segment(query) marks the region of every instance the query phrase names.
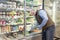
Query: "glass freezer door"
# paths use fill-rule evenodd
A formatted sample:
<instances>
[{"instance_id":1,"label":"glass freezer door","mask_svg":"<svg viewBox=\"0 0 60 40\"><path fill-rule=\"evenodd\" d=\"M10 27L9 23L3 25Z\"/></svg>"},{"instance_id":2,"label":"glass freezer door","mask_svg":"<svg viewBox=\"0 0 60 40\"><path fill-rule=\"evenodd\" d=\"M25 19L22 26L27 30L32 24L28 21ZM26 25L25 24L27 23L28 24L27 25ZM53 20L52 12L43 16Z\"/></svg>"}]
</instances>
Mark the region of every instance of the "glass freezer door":
<instances>
[{"instance_id":1,"label":"glass freezer door","mask_svg":"<svg viewBox=\"0 0 60 40\"><path fill-rule=\"evenodd\" d=\"M55 30L56 28L55 32L55 36L59 38L60 38L60 0L45 0L44 2L45 6L44 7L45 9L48 13L52 19L55 23L56 27ZM49 2L49 3L48 4L48 2Z\"/></svg>"}]
</instances>

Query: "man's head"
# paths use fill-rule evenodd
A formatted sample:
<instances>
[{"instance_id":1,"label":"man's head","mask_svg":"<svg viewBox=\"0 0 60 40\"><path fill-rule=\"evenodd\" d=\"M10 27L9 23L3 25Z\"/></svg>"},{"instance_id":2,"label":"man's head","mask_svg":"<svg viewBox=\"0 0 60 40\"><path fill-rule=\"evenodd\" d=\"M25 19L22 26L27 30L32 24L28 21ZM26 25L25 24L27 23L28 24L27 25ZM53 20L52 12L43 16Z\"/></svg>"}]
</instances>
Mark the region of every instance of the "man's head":
<instances>
[{"instance_id":1,"label":"man's head","mask_svg":"<svg viewBox=\"0 0 60 40\"><path fill-rule=\"evenodd\" d=\"M32 16L35 16L36 12L35 10L31 10L30 13Z\"/></svg>"}]
</instances>

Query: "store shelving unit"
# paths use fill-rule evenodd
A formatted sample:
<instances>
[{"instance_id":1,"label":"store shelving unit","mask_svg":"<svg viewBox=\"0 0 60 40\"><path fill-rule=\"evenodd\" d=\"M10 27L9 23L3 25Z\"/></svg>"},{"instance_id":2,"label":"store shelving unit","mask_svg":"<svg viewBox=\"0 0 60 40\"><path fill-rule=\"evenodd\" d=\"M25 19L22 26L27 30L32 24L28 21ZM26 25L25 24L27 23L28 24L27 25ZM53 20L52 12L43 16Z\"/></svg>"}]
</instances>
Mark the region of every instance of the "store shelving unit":
<instances>
[{"instance_id":1,"label":"store shelving unit","mask_svg":"<svg viewBox=\"0 0 60 40\"><path fill-rule=\"evenodd\" d=\"M33 4L32 6L31 2L33 2L33 0L30 2L31 1L27 2L25 1L27 0L19 0L21 1L17 0L1 0L0 3L0 35L4 35L0 37L4 38L1 40L6 40L4 39L9 40L17 40L22 38L26 38L24 37L26 36L30 35L28 36L39 33L41 32L37 32L41 30L37 30L36 32L29 33L30 26L33 26L35 21L34 17L30 15L30 12L34 6L34 10L36 10L38 6L42 6L40 5L35 5ZM21 31L23 27L25 28L23 29L25 30ZM20 37L20 38L19 39L19 37Z\"/></svg>"},{"instance_id":2,"label":"store shelving unit","mask_svg":"<svg viewBox=\"0 0 60 40\"><path fill-rule=\"evenodd\" d=\"M24 8L19 8L16 6L17 4L16 2L18 2L18 1L4 1L4 0L0 1L0 5L1 7L0 7L0 36L2 34L2 35L7 35L5 36L7 40L13 40L9 38L9 39L7 39L9 37L9 35L13 33L13 35L11 36L14 39L13 36L15 32L17 34L19 31L20 26L24 26L24 19L23 18L24 18L24 16L23 13L21 13L22 11L24 11ZM19 12L17 13L17 11L21 11L21 12ZM23 33L21 33L22 36L23 36ZM6 40L4 38L2 40ZM1 36L2 38L3 36ZM17 8L16 8L17 7ZM22 15L22 16L21 15ZM14 21L14 22L13 22ZM28 23L27 23L28 24ZM20 33L19 34L20 34ZM7 37L8 36L8 37Z\"/></svg>"}]
</instances>

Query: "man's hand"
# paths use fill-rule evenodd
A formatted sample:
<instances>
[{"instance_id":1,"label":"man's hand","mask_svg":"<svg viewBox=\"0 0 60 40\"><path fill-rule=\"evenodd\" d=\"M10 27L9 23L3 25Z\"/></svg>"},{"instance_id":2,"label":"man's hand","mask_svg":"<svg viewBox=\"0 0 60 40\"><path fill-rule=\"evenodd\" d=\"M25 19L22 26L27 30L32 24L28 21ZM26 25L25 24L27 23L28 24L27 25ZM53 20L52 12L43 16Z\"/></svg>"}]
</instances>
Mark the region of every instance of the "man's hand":
<instances>
[{"instance_id":1,"label":"man's hand","mask_svg":"<svg viewBox=\"0 0 60 40\"><path fill-rule=\"evenodd\" d=\"M39 24L37 27L40 31L42 28Z\"/></svg>"}]
</instances>

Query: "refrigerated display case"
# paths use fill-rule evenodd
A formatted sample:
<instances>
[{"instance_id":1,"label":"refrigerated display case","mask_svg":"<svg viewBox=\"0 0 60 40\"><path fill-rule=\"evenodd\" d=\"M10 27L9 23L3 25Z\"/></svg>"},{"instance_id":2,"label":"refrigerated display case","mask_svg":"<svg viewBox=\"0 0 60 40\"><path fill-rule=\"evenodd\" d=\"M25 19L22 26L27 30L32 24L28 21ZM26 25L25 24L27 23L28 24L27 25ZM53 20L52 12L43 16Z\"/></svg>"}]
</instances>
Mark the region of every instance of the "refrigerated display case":
<instances>
[{"instance_id":1,"label":"refrigerated display case","mask_svg":"<svg viewBox=\"0 0 60 40\"><path fill-rule=\"evenodd\" d=\"M22 38L23 37L25 36L23 35L24 33L19 30L23 30L22 29L24 26L24 21L23 16L24 18L23 10L23 6L21 7L18 5L17 4L21 3L18 1L14 0L1 0L0 3L0 7L1 5L0 10L0 33L2 40L12 40L16 39L14 40L18 39L18 37ZM16 2L18 2L20 3L18 3ZM21 17L21 15L22 15L22 16ZM21 36L19 36L19 35L20 35Z\"/></svg>"},{"instance_id":2,"label":"refrigerated display case","mask_svg":"<svg viewBox=\"0 0 60 40\"><path fill-rule=\"evenodd\" d=\"M59 8L60 4L60 0L55 0L55 7L56 11L55 15L56 27L56 34L55 35L58 39L59 37L59 40L60 40L60 29L59 30L60 26L60 14L59 16L60 12L60 6Z\"/></svg>"},{"instance_id":3,"label":"refrigerated display case","mask_svg":"<svg viewBox=\"0 0 60 40\"><path fill-rule=\"evenodd\" d=\"M44 7L45 9L53 20L55 24L56 28L55 26L55 35L54 35L57 39L55 40L59 40L58 39L60 40L60 16L59 17L60 11L60 0L45 0L45 4L44 2L45 6ZM48 4L48 2L49 2L49 3Z\"/></svg>"},{"instance_id":4,"label":"refrigerated display case","mask_svg":"<svg viewBox=\"0 0 60 40\"><path fill-rule=\"evenodd\" d=\"M1 0L0 3L0 38L3 40L25 40L23 39L27 40L30 39L28 40L32 40L33 36L34 38L36 34L37 35L39 32L40 34L40 30L34 29L34 31L33 32L29 32L31 26L33 26L35 21L34 17L30 15L30 12L32 9L37 10L39 5L40 6L41 6L41 2L40 5L37 0ZM36 4L36 5L35 6L35 4ZM23 30L23 28L24 28L24 29ZM21 30L22 30L22 31L21 32ZM39 36L40 36L40 35L39 34Z\"/></svg>"}]
</instances>

